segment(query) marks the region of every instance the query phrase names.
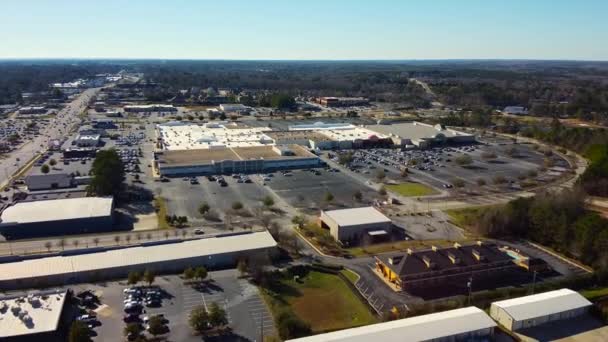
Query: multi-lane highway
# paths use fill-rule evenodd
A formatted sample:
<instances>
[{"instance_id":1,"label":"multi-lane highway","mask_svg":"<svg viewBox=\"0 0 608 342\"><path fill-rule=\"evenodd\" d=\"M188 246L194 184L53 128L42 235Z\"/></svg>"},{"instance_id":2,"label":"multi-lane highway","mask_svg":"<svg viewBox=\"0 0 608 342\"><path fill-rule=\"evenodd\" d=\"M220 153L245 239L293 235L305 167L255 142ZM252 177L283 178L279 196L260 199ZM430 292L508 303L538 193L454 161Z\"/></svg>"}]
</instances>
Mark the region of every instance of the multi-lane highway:
<instances>
[{"instance_id":1,"label":"multi-lane highway","mask_svg":"<svg viewBox=\"0 0 608 342\"><path fill-rule=\"evenodd\" d=\"M63 139L81 120L80 114L86 107L91 97L98 93L101 88L91 88L86 90L77 97L63 109L57 113L55 117L50 120L49 124L44 127L40 130L40 135L30 141L26 141L21 147L7 155L4 159L0 160L0 185L4 187L12 175L31 160L38 153L46 151L49 141L56 139Z\"/></svg>"}]
</instances>

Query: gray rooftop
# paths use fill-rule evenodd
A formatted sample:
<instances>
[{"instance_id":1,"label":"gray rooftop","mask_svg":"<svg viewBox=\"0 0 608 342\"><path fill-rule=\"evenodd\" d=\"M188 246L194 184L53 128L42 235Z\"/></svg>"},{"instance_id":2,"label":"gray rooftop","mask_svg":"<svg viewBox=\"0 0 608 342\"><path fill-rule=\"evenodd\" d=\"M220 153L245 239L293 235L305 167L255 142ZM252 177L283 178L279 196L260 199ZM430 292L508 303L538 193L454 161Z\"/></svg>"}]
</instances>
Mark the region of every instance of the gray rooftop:
<instances>
[{"instance_id":1,"label":"gray rooftop","mask_svg":"<svg viewBox=\"0 0 608 342\"><path fill-rule=\"evenodd\" d=\"M31 202L20 202L7 208L2 212L0 225L9 225L40 222L66 220L82 218L99 217L111 216L112 211L113 201L113 197L85 197L83 198L75 198L35 201Z\"/></svg>"}]
</instances>

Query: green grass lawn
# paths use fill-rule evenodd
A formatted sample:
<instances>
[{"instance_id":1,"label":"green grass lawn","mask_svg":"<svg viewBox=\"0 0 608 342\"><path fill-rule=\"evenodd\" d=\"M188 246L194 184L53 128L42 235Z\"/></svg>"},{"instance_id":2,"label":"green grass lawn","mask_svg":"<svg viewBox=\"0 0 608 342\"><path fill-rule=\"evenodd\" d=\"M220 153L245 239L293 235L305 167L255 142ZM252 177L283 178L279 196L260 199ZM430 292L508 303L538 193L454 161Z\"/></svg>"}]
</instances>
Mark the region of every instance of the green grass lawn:
<instances>
[{"instance_id":1,"label":"green grass lawn","mask_svg":"<svg viewBox=\"0 0 608 342\"><path fill-rule=\"evenodd\" d=\"M479 214L485 210L486 210L494 206L490 205L491 206L482 206L472 207L460 209L451 209L445 210L445 213L449 215L451 219L452 223L462 228L469 229L472 223L476 221Z\"/></svg>"},{"instance_id":2,"label":"green grass lawn","mask_svg":"<svg viewBox=\"0 0 608 342\"><path fill-rule=\"evenodd\" d=\"M339 272L343 275L353 284L354 284L358 281L359 277L360 276L356 273L348 269L344 269Z\"/></svg>"},{"instance_id":3,"label":"green grass lawn","mask_svg":"<svg viewBox=\"0 0 608 342\"><path fill-rule=\"evenodd\" d=\"M604 288L600 288L588 289L580 291L581 295L582 295L589 300L593 300L597 298L608 296L608 287L602 287Z\"/></svg>"},{"instance_id":4,"label":"green grass lawn","mask_svg":"<svg viewBox=\"0 0 608 342\"><path fill-rule=\"evenodd\" d=\"M376 318L367 307L351 290L342 278L337 275L315 271L311 271L297 282L292 279L280 279L280 286L274 287L276 292L266 289L262 291L275 317L287 306L302 320L310 324L313 333L317 333L371 324L377 322Z\"/></svg>"},{"instance_id":5,"label":"green grass lawn","mask_svg":"<svg viewBox=\"0 0 608 342\"><path fill-rule=\"evenodd\" d=\"M430 195L437 194L437 191L436 191L430 187L420 183L404 182L405 183L385 185L387 190L398 194L402 196L410 197L425 196Z\"/></svg>"}]
</instances>

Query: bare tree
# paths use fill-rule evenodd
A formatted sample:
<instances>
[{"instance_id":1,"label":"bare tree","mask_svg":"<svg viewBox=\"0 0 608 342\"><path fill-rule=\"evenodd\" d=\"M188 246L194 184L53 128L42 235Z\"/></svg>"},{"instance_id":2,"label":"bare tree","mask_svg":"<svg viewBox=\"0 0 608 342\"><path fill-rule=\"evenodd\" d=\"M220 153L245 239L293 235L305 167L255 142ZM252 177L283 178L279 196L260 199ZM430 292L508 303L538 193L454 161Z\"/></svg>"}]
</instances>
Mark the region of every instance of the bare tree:
<instances>
[{"instance_id":1,"label":"bare tree","mask_svg":"<svg viewBox=\"0 0 608 342\"><path fill-rule=\"evenodd\" d=\"M79 240L73 240L72 243L73 246L75 246L73 247L77 249L79 245L80 241L79 243Z\"/></svg>"},{"instance_id":2,"label":"bare tree","mask_svg":"<svg viewBox=\"0 0 608 342\"><path fill-rule=\"evenodd\" d=\"M61 248L63 252L64 249L65 251L65 246L66 242L65 239L59 239L61 240L57 241L57 247Z\"/></svg>"},{"instance_id":3,"label":"bare tree","mask_svg":"<svg viewBox=\"0 0 608 342\"><path fill-rule=\"evenodd\" d=\"M119 235L115 235L117 236L114 236L114 242L117 244L115 245L119 245L121 240L121 237Z\"/></svg>"},{"instance_id":4,"label":"bare tree","mask_svg":"<svg viewBox=\"0 0 608 342\"><path fill-rule=\"evenodd\" d=\"M168 239L170 234L168 233L170 232L166 231L164 233L165 238Z\"/></svg>"},{"instance_id":5,"label":"bare tree","mask_svg":"<svg viewBox=\"0 0 608 342\"><path fill-rule=\"evenodd\" d=\"M100 239L96 237L94 239L93 237L93 242L95 245L97 247L100 241Z\"/></svg>"},{"instance_id":6,"label":"bare tree","mask_svg":"<svg viewBox=\"0 0 608 342\"><path fill-rule=\"evenodd\" d=\"M125 238L125 242L126 240L127 244L130 244L131 239L132 239L131 235L126 235Z\"/></svg>"},{"instance_id":7,"label":"bare tree","mask_svg":"<svg viewBox=\"0 0 608 342\"><path fill-rule=\"evenodd\" d=\"M142 237L142 234L141 233L137 233L135 236L138 242L141 241Z\"/></svg>"},{"instance_id":8,"label":"bare tree","mask_svg":"<svg viewBox=\"0 0 608 342\"><path fill-rule=\"evenodd\" d=\"M188 232L186 230L182 230L181 232L182 238L185 238L186 237Z\"/></svg>"},{"instance_id":9,"label":"bare tree","mask_svg":"<svg viewBox=\"0 0 608 342\"><path fill-rule=\"evenodd\" d=\"M44 243L44 247L46 248L49 253L52 246L51 242L48 241Z\"/></svg>"},{"instance_id":10,"label":"bare tree","mask_svg":"<svg viewBox=\"0 0 608 342\"><path fill-rule=\"evenodd\" d=\"M151 233L147 233L146 235L146 239L149 240L153 239L152 238L152 234Z\"/></svg>"}]
</instances>

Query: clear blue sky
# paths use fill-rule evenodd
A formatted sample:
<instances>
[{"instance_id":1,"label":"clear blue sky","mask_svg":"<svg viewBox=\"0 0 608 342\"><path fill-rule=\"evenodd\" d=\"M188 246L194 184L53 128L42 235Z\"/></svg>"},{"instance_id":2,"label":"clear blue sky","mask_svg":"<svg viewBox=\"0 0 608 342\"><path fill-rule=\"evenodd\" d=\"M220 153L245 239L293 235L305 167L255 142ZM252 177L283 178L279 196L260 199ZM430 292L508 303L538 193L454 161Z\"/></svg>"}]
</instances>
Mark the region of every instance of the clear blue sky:
<instances>
[{"instance_id":1,"label":"clear blue sky","mask_svg":"<svg viewBox=\"0 0 608 342\"><path fill-rule=\"evenodd\" d=\"M0 0L0 58L97 58L278 59L482 59L490 58L519 59L567 59L608 60L608 0L328 0L22 0Z\"/></svg>"}]
</instances>

